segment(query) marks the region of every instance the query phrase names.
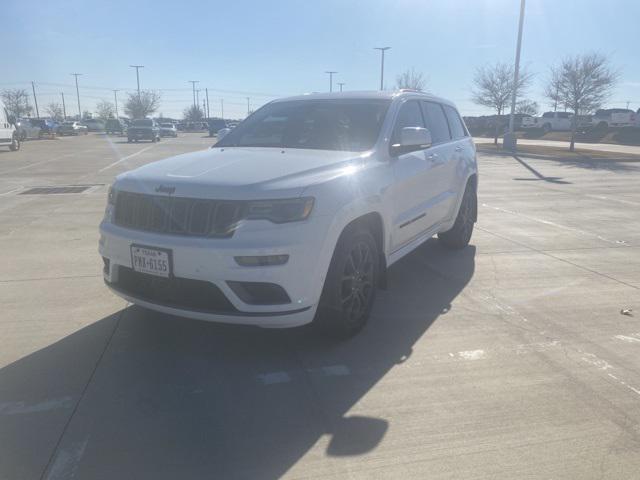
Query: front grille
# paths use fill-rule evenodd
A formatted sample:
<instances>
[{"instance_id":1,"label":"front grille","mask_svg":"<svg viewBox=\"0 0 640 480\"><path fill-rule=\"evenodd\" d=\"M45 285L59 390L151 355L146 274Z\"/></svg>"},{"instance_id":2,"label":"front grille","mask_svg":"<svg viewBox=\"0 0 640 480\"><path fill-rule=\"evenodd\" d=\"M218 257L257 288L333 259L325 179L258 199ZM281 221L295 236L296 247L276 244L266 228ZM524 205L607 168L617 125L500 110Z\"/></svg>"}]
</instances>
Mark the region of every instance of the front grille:
<instances>
[{"instance_id":1,"label":"front grille","mask_svg":"<svg viewBox=\"0 0 640 480\"><path fill-rule=\"evenodd\" d=\"M116 195L114 219L114 224L127 228L152 232L180 235L223 238L232 236L238 222L242 219L245 208L244 202L215 200L206 200L178 197L168 197L119 191Z\"/></svg>"},{"instance_id":2,"label":"front grille","mask_svg":"<svg viewBox=\"0 0 640 480\"><path fill-rule=\"evenodd\" d=\"M220 289L212 283L204 281L177 277L165 278L137 272L128 267L118 266L118 281L110 284L114 289L138 299L174 308L211 313L232 314L238 311Z\"/></svg>"}]
</instances>

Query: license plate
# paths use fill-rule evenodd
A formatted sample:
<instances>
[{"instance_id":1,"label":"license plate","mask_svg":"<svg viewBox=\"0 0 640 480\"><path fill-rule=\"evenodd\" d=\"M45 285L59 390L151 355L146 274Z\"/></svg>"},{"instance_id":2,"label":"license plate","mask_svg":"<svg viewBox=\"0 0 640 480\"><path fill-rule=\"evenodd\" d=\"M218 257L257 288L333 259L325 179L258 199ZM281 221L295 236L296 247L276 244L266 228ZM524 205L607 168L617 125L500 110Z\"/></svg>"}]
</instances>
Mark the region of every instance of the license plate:
<instances>
[{"instance_id":1,"label":"license plate","mask_svg":"<svg viewBox=\"0 0 640 480\"><path fill-rule=\"evenodd\" d=\"M171 250L137 245L131 245L131 251L132 267L137 272L149 274L168 278L171 274Z\"/></svg>"}]
</instances>

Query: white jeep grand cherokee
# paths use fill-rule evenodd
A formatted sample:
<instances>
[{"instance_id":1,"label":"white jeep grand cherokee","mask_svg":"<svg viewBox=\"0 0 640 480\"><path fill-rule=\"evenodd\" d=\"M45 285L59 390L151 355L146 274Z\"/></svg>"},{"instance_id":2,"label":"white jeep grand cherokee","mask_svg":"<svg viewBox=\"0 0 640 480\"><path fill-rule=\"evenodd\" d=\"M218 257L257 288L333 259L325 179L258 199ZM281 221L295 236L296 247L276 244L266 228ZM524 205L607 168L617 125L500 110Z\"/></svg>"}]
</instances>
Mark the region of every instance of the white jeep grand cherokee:
<instances>
[{"instance_id":1,"label":"white jeep grand cherokee","mask_svg":"<svg viewBox=\"0 0 640 480\"><path fill-rule=\"evenodd\" d=\"M204 320L272 327L295 327L313 321L334 335L349 336L364 326L373 305L377 287L384 286L385 269L437 233L441 244L458 250L469 243L477 213L477 170L475 146L458 112L451 102L421 93L402 91L393 93L382 92L315 94L276 100L264 106L231 131L220 132L221 139L212 148L155 162L118 176L110 191L98 248L104 260L104 279L111 289L126 300L157 311Z\"/></svg>"}]
</instances>

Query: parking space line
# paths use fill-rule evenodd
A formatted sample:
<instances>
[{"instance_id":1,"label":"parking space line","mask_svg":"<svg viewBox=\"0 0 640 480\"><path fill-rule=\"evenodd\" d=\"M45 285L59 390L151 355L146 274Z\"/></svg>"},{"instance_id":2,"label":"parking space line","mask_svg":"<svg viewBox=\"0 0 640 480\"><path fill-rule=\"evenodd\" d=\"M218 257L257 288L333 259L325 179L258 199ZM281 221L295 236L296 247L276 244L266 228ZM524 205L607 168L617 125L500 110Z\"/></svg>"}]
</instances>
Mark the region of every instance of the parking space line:
<instances>
[{"instance_id":1,"label":"parking space line","mask_svg":"<svg viewBox=\"0 0 640 480\"><path fill-rule=\"evenodd\" d=\"M99 172L96 173L101 173L117 165L138 155L152 148L157 145L157 143L152 145L151 145L140 150L139 151L124 157L113 163L97 171Z\"/></svg>"},{"instance_id":2,"label":"parking space line","mask_svg":"<svg viewBox=\"0 0 640 480\"><path fill-rule=\"evenodd\" d=\"M626 246L630 246L625 240L612 240L592 232L590 232L567 226L558 223L524 214L519 212L487 204L483 202L481 206L505 213L507 213L540 223L576 233L580 235L594 237L602 241L612 244Z\"/></svg>"}]
</instances>

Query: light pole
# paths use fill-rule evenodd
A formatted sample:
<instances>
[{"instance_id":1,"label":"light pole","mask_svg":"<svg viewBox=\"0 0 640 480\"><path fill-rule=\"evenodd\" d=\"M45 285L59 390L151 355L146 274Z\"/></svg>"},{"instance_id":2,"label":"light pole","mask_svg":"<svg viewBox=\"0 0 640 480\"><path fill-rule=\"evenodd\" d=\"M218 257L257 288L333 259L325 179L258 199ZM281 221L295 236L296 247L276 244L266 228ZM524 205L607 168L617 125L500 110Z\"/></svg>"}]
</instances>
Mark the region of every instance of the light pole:
<instances>
[{"instance_id":1,"label":"light pole","mask_svg":"<svg viewBox=\"0 0 640 480\"><path fill-rule=\"evenodd\" d=\"M339 73L336 71L326 71L325 73L329 74L329 82L330 90L328 91L332 92L332 88L333 82L332 83L333 78L333 74Z\"/></svg>"},{"instance_id":2,"label":"light pole","mask_svg":"<svg viewBox=\"0 0 640 480\"><path fill-rule=\"evenodd\" d=\"M196 105L196 98L195 87L196 83L199 83L199 81L195 81L191 80L187 82L193 83L192 84L193 94L193 102L194 108Z\"/></svg>"},{"instance_id":3,"label":"light pole","mask_svg":"<svg viewBox=\"0 0 640 480\"><path fill-rule=\"evenodd\" d=\"M140 99L140 88L139 73L139 69L145 67L142 65L130 65L131 68L135 68L136 69L137 87L138 98Z\"/></svg>"},{"instance_id":4,"label":"light pole","mask_svg":"<svg viewBox=\"0 0 640 480\"><path fill-rule=\"evenodd\" d=\"M251 115L250 114L250 97L246 97L247 103L247 116Z\"/></svg>"},{"instance_id":5,"label":"light pole","mask_svg":"<svg viewBox=\"0 0 640 480\"><path fill-rule=\"evenodd\" d=\"M79 93L78 80L78 76L79 76L83 75L80 73L72 73L71 75L75 76L75 81L77 97L78 109L78 120L82 119L80 102Z\"/></svg>"},{"instance_id":6,"label":"light pole","mask_svg":"<svg viewBox=\"0 0 640 480\"><path fill-rule=\"evenodd\" d=\"M224 119L224 103L222 98L220 99L221 111L221 118Z\"/></svg>"},{"instance_id":7,"label":"light pole","mask_svg":"<svg viewBox=\"0 0 640 480\"><path fill-rule=\"evenodd\" d=\"M120 118L119 117L118 110L118 106L117 93L119 90L115 89L117 90L113 90L114 94L116 119Z\"/></svg>"},{"instance_id":8,"label":"light pole","mask_svg":"<svg viewBox=\"0 0 640 480\"><path fill-rule=\"evenodd\" d=\"M380 90L384 90L384 65L385 51L391 48L391 47L386 46L388 47L374 47L375 50L380 50L381 54L381 64L380 83Z\"/></svg>"},{"instance_id":9,"label":"light pole","mask_svg":"<svg viewBox=\"0 0 640 480\"><path fill-rule=\"evenodd\" d=\"M209 101L208 92L208 88L205 88L206 100L206 114L207 118L210 118Z\"/></svg>"},{"instance_id":10,"label":"light pole","mask_svg":"<svg viewBox=\"0 0 640 480\"><path fill-rule=\"evenodd\" d=\"M340 88L340 92L344 91L343 90L343 86L346 84L343 82L338 82L339 88Z\"/></svg>"},{"instance_id":11,"label":"light pole","mask_svg":"<svg viewBox=\"0 0 640 480\"><path fill-rule=\"evenodd\" d=\"M514 133L514 120L517 94L519 79L519 68L521 49L523 26L525 10L525 0L521 0L520 7L520 12L518 33L514 72L513 86L512 90L511 109L509 123L509 133L504 137L503 144L503 148L515 151L517 147L517 140Z\"/></svg>"},{"instance_id":12,"label":"light pole","mask_svg":"<svg viewBox=\"0 0 640 480\"><path fill-rule=\"evenodd\" d=\"M63 109L63 117L65 121L66 119L66 107L64 97L64 92L61 92L62 101Z\"/></svg>"},{"instance_id":13,"label":"light pole","mask_svg":"<svg viewBox=\"0 0 640 480\"><path fill-rule=\"evenodd\" d=\"M37 99L35 89L35 85L33 81L31 83L33 92L34 100L36 111L36 118L39 118L39 112Z\"/></svg>"},{"instance_id":14,"label":"light pole","mask_svg":"<svg viewBox=\"0 0 640 480\"><path fill-rule=\"evenodd\" d=\"M199 110L199 95L200 89L196 89L196 105Z\"/></svg>"}]
</instances>

